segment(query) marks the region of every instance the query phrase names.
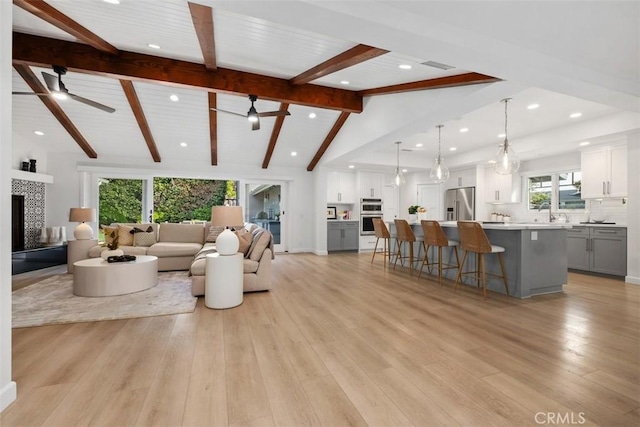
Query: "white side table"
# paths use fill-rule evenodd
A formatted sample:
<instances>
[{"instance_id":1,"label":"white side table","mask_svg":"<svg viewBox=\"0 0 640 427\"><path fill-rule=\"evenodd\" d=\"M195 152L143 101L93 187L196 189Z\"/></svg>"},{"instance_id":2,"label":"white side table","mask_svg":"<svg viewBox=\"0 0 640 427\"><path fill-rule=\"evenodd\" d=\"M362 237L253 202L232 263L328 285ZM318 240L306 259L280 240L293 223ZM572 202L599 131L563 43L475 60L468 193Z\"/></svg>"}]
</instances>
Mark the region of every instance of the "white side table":
<instances>
[{"instance_id":1,"label":"white side table","mask_svg":"<svg viewBox=\"0 0 640 427\"><path fill-rule=\"evenodd\" d=\"M205 306L210 308L219 309L231 308L242 304L243 300L243 256L240 252L233 255L221 255L217 253L206 255L205 280Z\"/></svg>"},{"instance_id":2,"label":"white side table","mask_svg":"<svg viewBox=\"0 0 640 427\"><path fill-rule=\"evenodd\" d=\"M88 253L89 249L94 246L98 245L98 239L87 239L85 240L69 240L67 250L67 269L68 273L73 273L73 264L77 261L83 260L89 258Z\"/></svg>"}]
</instances>

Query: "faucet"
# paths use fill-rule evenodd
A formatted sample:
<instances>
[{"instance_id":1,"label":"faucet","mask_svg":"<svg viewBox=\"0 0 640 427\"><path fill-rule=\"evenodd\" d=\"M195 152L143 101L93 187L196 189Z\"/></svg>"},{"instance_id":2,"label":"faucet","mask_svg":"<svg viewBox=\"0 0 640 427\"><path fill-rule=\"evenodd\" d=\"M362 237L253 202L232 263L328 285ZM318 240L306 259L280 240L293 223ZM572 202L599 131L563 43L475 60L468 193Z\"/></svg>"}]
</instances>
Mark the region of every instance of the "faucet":
<instances>
[{"instance_id":1,"label":"faucet","mask_svg":"<svg viewBox=\"0 0 640 427\"><path fill-rule=\"evenodd\" d=\"M552 223L557 218L552 214L551 210L551 206L549 202L545 201L546 202L542 202L538 207L538 211L540 212L542 210L543 206L547 205L549 208L549 223Z\"/></svg>"}]
</instances>

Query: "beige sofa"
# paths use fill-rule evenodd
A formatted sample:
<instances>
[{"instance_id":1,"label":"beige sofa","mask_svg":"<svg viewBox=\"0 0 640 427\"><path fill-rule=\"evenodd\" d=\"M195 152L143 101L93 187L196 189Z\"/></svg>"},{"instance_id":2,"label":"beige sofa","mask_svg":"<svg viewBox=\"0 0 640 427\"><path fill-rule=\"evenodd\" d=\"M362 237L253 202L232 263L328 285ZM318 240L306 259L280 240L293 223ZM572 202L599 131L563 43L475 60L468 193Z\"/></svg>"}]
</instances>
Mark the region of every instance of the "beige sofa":
<instances>
[{"instance_id":1,"label":"beige sofa","mask_svg":"<svg viewBox=\"0 0 640 427\"><path fill-rule=\"evenodd\" d=\"M146 230L151 227L158 241L148 246L120 245L118 248L128 255L152 255L158 257L158 271L189 270L192 281L192 293L195 297L204 295L206 254L215 252L215 242L206 242L211 227L210 223L198 224L152 223L154 224L116 224ZM245 292L261 291L271 289L271 262L273 258L272 237L268 231L253 224L246 224L247 229L252 233L251 250L244 259L243 287ZM88 253L88 257L92 258L99 257L107 247L98 245L91 248ZM268 244L264 244L266 234L269 238ZM261 236L260 244L256 245Z\"/></svg>"}]
</instances>

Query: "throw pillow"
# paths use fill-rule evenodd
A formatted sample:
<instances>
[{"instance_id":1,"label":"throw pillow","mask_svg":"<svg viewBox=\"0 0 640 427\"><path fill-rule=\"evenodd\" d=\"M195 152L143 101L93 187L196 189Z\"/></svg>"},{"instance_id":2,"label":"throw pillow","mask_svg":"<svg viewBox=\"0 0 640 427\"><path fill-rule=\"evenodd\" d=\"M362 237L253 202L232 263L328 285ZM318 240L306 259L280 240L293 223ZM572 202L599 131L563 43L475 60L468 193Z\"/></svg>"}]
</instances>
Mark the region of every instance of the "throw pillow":
<instances>
[{"instance_id":1,"label":"throw pillow","mask_svg":"<svg viewBox=\"0 0 640 427\"><path fill-rule=\"evenodd\" d=\"M138 229L139 231L135 232L134 237L134 246L141 246L148 247L156 243L157 243L156 235L154 230L149 226L150 231L145 231Z\"/></svg>"},{"instance_id":2,"label":"throw pillow","mask_svg":"<svg viewBox=\"0 0 640 427\"><path fill-rule=\"evenodd\" d=\"M210 226L209 231L205 240L206 242L215 243L217 238L222 231L224 231L225 227L221 226L212 226L214 225Z\"/></svg>"},{"instance_id":3,"label":"throw pillow","mask_svg":"<svg viewBox=\"0 0 640 427\"><path fill-rule=\"evenodd\" d=\"M130 233L134 228L130 226L120 225L118 226L119 246L134 246L134 236Z\"/></svg>"},{"instance_id":4,"label":"throw pillow","mask_svg":"<svg viewBox=\"0 0 640 427\"><path fill-rule=\"evenodd\" d=\"M105 239L105 243L109 248L113 250L118 247L118 238L117 240L118 232L118 226L113 226L101 225L102 230L104 231ZM115 245L113 244L115 239Z\"/></svg>"},{"instance_id":5,"label":"throw pillow","mask_svg":"<svg viewBox=\"0 0 640 427\"><path fill-rule=\"evenodd\" d=\"M238 252L239 252L246 256L249 250L251 243L252 235L246 230L242 229L235 232L236 236L238 237L239 243L239 247Z\"/></svg>"},{"instance_id":6,"label":"throw pillow","mask_svg":"<svg viewBox=\"0 0 640 427\"><path fill-rule=\"evenodd\" d=\"M271 234L267 230L261 229L254 232L252 243L248 254L248 258L254 261L259 261L265 249L269 246L271 239Z\"/></svg>"}]
</instances>

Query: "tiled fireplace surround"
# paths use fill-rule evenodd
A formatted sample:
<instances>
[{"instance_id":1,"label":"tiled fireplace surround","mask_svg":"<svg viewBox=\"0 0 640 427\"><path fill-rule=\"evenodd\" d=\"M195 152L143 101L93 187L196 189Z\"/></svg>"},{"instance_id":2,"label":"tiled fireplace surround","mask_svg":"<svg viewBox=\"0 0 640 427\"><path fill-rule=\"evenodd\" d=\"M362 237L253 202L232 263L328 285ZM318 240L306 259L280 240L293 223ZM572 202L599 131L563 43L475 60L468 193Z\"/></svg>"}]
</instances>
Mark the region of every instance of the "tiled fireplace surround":
<instances>
[{"instance_id":1,"label":"tiled fireplace surround","mask_svg":"<svg viewBox=\"0 0 640 427\"><path fill-rule=\"evenodd\" d=\"M46 225L45 216L45 183L39 182L16 179L12 179L12 184L11 188L12 194L24 196L24 219L25 241L25 249L33 249L39 247L40 230Z\"/></svg>"}]
</instances>

